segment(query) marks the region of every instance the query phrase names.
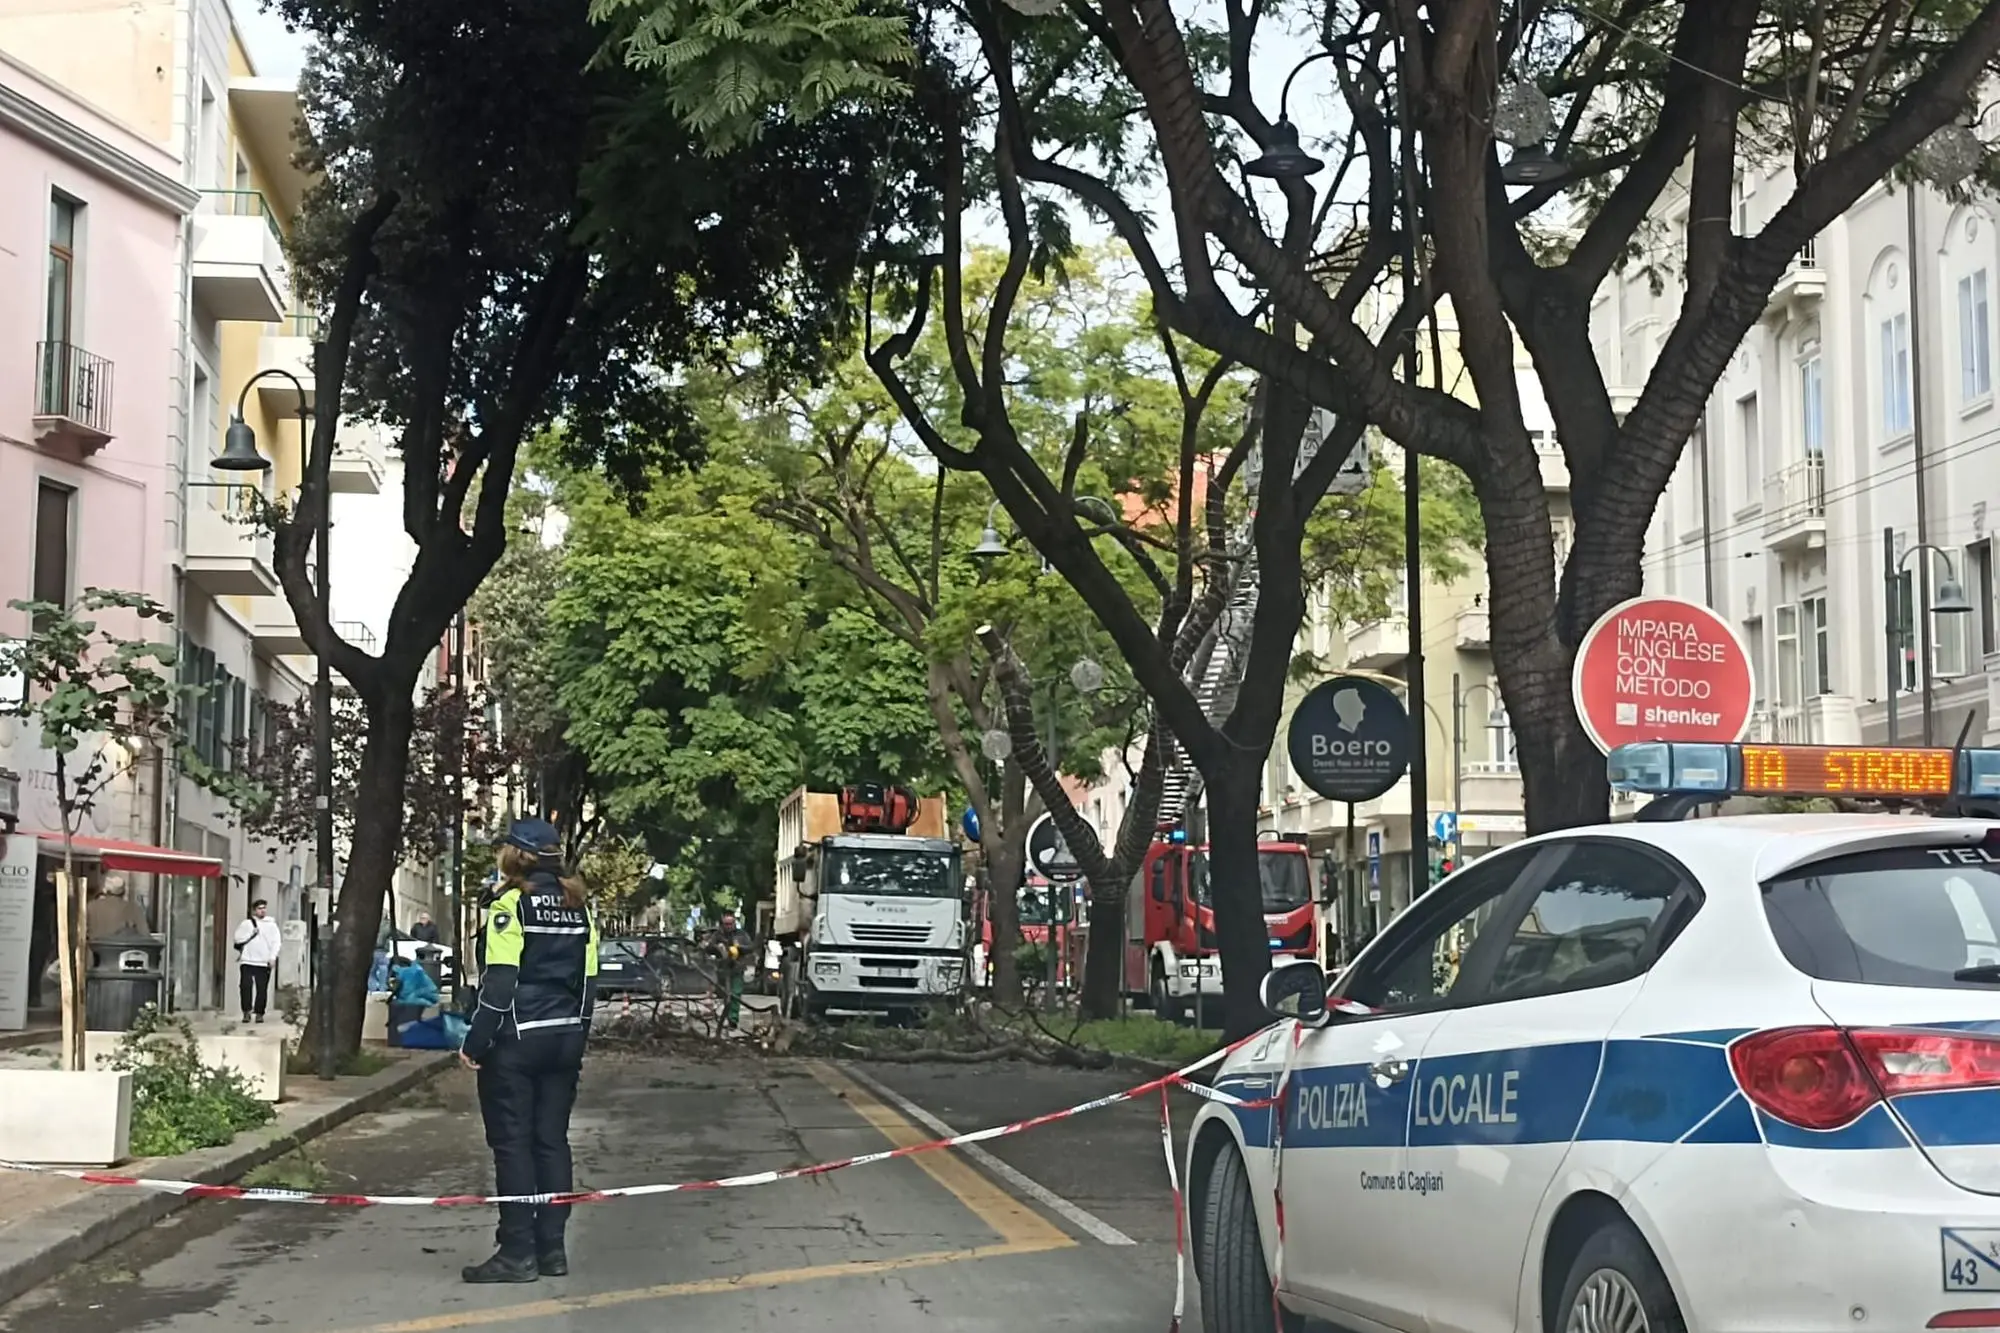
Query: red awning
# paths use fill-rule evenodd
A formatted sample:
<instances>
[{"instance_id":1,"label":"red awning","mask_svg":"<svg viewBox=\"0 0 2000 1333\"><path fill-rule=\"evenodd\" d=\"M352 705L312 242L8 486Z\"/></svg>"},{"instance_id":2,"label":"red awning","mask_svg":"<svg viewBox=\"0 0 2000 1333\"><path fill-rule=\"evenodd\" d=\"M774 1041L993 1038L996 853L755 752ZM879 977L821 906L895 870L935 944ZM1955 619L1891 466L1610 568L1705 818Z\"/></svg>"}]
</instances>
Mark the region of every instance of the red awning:
<instances>
[{"instance_id":1,"label":"red awning","mask_svg":"<svg viewBox=\"0 0 2000 1333\"><path fill-rule=\"evenodd\" d=\"M202 878L218 878L223 872L222 861L203 855L139 843L78 835L73 841L74 854L81 859L99 862L103 869ZM34 834L44 855L60 857L63 851L63 839L60 833L39 832Z\"/></svg>"}]
</instances>

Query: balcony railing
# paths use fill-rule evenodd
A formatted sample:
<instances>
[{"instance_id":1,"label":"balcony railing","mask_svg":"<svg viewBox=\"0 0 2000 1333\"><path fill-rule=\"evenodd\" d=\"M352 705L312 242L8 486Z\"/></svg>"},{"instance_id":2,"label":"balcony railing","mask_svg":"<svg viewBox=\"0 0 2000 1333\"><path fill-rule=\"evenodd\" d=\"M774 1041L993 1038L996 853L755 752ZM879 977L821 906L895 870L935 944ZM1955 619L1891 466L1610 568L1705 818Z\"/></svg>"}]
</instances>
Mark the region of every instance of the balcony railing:
<instances>
[{"instance_id":1,"label":"balcony railing","mask_svg":"<svg viewBox=\"0 0 2000 1333\"><path fill-rule=\"evenodd\" d=\"M320 317L317 313L294 312L287 316L285 323L286 336L304 338L315 341L319 338Z\"/></svg>"},{"instance_id":2,"label":"balcony railing","mask_svg":"<svg viewBox=\"0 0 2000 1333\"><path fill-rule=\"evenodd\" d=\"M262 218L274 239L278 240L282 249L283 237L265 194L256 190L204 190L202 194L206 212L222 216Z\"/></svg>"},{"instance_id":3,"label":"balcony railing","mask_svg":"<svg viewBox=\"0 0 2000 1333\"><path fill-rule=\"evenodd\" d=\"M1824 519L1826 506L1825 459L1820 455L1812 455L1792 463L1765 479L1764 512L1764 529L1767 537L1804 522Z\"/></svg>"},{"instance_id":4,"label":"balcony railing","mask_svg":"<svg viewBox=\"0 0 2000 1333\"><path fill-rule=\"evenodd\" d=\"M337 620L333 622L333 629L342 639L365 652L373 654L377 651L378 643L374 632L366 623L352 620Z\"/></svg>"},{"instance_id":5,"label":"balcony railing","mask_svg":"<svg viewBox=\"0 0 2000 1333\"><path fill-rule=\"evenodd\" d=\"M45 341L37 344L34 416L61 419L103 439L111 437L113 363L71 343Z\"/></svg>"}]
</instances>

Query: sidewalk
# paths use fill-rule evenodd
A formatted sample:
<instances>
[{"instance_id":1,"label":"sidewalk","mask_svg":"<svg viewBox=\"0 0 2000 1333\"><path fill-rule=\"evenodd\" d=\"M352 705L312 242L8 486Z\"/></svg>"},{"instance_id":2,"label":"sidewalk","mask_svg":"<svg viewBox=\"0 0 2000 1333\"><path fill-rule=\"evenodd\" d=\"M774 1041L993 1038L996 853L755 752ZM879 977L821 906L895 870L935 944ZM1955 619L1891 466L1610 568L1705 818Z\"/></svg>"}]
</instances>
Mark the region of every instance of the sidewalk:
<instances>
[{"instance_id":1,"label":"sidewalk","mask_svg":"<svg viewBox=\"0 0 2000 1333\"><path fill-rule=\"evenodd\" d=\"M86 1262L194 1201L135 1188L99 1186L28 1172L0 1171L0 1307L77 1263ZM450 1052L387 1049L367 1047L395 1062L372 1075L323 1081L310 1075L293 1075L273 1123L239 1136L228 1145L174 1158L133 1160L115 1169L122 1174L231 1184L256 1167L364 1113L375 1110L449 1066L456 1057Z\"/></svg>"}]
</instances>

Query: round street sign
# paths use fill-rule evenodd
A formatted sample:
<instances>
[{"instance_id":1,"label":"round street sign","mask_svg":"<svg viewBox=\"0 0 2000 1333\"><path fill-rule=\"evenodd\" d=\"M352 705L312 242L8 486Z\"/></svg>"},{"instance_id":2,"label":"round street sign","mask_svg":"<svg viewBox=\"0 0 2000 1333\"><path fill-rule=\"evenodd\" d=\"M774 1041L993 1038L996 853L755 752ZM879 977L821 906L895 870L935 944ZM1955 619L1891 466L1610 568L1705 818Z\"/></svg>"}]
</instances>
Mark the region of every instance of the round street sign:
<instances>
[{"instance_id":1,"label":"round street sign","mask_svg":"<svg viewBox=\"0 0 2000 1333\"><path fill-rule=\"evenodd\" d=\"M1355 804L1375 799L1391 789L1407 770L1410 735L1410 719L1400 699L1384 685L1362 677L1338 676L1316 685L1295 708L1288 732L1288 750L1293 768L1309 788L1325 798Z\"/></svg>"},{"instance_id":2,"label":"round street sign","mask_svg":"<svg viewBox=\"0 0 2000 1333\"><path fill-rule=\"evenodd\" d=\"M1640 597L1613 607L1586 633L1576 653L1572 683L1574 703L1587 735L1606 753L1621 744L1648 741L1735 742L1747 731L1754 695L1753 668L1744 645L1731 624L1706 606L1672 597Z\"/></svg>"},{"instance_id":3,"label":"round street sign","mask_svg":"<svg viewBox=\"0 0 2000 1333\"><path fill-rule=\"evenodd\" d=\"M1027 843L1027 852L1032 869L1051 882L1062 883L1081 878L1082 870L1054 822L1052 815L1044 813L1030 828Z\"/></svg>"}]
</instances>

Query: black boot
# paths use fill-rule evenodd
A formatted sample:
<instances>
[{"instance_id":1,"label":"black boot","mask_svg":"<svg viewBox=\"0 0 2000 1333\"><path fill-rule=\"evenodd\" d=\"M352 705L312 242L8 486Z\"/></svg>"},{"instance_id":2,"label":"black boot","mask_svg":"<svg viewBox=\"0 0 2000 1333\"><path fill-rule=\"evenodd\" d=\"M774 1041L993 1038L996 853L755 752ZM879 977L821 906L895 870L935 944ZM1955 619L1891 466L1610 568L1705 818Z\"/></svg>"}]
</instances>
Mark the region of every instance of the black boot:
<instances>
[{"instance_id":1,"label":"black boot","mask_svg":"<svg viewBox=\"0 0 2000 1333\"><path fill-rule=\"evenodd\" d=\"M479 1265L465 1267L461 1274L463 1282L475 1284L514 1283L529 1283L537 1281L539 1276L538 1266L534 1259L512 1256L501 1250Z\"/></svg>"},{"instance_id":2,"label":"black boot","mask_svg":"<svg viewBox=\"0 0 2000 1333\"><path fill-rule=\"evenodd\" d=\"M564 1277L569 1275L569 1267L565 1251L561 1246L541 1250L537 1259L539 1274L544 1277Z\"/></svg>"}]
</instances>

